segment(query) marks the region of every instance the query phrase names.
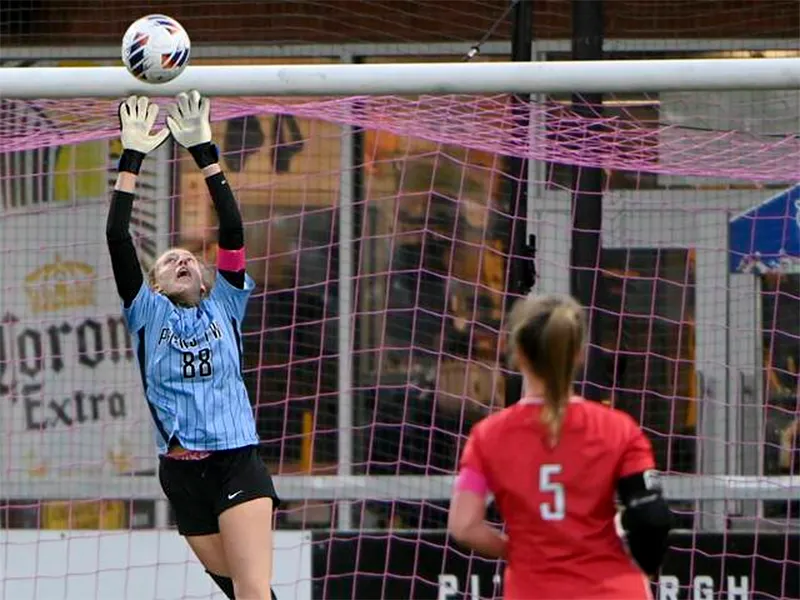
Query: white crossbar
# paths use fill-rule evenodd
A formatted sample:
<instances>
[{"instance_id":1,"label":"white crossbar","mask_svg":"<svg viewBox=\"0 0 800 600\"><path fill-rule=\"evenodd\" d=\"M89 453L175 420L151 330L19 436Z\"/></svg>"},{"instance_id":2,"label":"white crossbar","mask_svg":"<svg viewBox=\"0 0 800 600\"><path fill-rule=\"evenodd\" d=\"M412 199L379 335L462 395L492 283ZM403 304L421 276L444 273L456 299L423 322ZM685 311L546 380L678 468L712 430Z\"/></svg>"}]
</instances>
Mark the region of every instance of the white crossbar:
<instances>
[{"instance_id":1,"label":"white crossbar","mask_svg":"<svg viewBox=\"0 0 800 600\"><path fill-rule=\"evenodd\" d=\"M514 62L374 64L251 65L190 67L172 82L157 85L139 82L122 67L17 67L0 69L0 98L58 98L95 97L118 98L134 93L155 96L173 95L181 91L197 89L210 96L326 96L430 94L537 93L595 92L602 93L642 91L800 89L800 58L779 58L775 59L691 59L551 62Z\"/></svg>"}]
</instances>

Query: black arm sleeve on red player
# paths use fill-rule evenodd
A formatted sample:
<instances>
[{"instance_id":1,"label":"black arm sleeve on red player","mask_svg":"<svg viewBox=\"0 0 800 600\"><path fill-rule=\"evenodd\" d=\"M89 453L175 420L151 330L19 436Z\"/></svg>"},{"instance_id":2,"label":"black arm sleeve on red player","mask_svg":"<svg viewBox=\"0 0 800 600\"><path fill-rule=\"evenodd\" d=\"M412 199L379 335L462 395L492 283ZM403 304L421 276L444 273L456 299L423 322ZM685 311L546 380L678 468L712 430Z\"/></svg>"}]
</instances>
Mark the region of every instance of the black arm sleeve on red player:
<instances>
[{"instance_id":1,"label":"black arm sleeve on red player","mask_svg":"<svg viewBox=\"0 0 800 600\"><path fill-rule=\"evenodd\" d=\"M630 553L643 571L649 575L655 575L660 568L669 545L668 537L674 523L674 519L672 513L663 497L657 475L651 471L626 476L618 482L618 492L621 503L625 506L621 519Z\"/></svg>"}]
</instances>

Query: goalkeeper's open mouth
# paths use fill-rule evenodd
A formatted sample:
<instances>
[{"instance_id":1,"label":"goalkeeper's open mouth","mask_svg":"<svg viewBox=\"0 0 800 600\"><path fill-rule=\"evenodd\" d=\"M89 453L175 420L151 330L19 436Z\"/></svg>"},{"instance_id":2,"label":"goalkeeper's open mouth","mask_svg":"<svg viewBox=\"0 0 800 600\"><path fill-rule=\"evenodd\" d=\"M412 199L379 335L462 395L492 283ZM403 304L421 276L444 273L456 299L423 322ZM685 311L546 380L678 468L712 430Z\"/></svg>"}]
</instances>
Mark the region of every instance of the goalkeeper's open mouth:
<instances>
[{"instance_id":1,"label":"goalkeeper's open mouth","mask_svg":"<svg viewBox=\"0 0 800 600\"><path fill-rule=\"evenodd\" d=\"M176 275L176 279L180 280L186 277L187 278L191 279L191 271L186 267L180 267L177 271Z\"/></svg>"}]
</instances>

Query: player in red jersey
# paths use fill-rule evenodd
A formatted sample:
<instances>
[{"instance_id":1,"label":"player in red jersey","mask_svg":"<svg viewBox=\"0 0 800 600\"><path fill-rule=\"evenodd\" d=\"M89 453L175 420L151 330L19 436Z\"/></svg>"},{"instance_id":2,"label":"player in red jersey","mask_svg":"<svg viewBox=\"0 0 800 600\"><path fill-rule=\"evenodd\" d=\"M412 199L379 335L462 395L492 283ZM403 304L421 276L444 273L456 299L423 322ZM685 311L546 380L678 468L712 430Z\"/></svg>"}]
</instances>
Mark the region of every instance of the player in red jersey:
<instances>
[{"instance_id":1,"label":"player in red jersey","mask_svg":"<svg viewBox=\"0 0 800 600\"><path fill-rule=\"evenodd\" d=\"M525 394L520 402L482 420L473 428L463 454L451 502L448 529L455 539L479 553L507 560L504 582L504 599L639 600L652 598L646 574L657 573L668 545L667 540L673 517L660 492L651 445L633 419L627 414L572 395L572 380L584 352L585 322L581 306L570 297L551 295L521 299L512 311L509 344L513 359L523 376ZM485 522L486 496L491 491L507 526L504 534ZM615 524L617 497L623 506L620 519L622 540Z\"/></svg>"}]
</instances>

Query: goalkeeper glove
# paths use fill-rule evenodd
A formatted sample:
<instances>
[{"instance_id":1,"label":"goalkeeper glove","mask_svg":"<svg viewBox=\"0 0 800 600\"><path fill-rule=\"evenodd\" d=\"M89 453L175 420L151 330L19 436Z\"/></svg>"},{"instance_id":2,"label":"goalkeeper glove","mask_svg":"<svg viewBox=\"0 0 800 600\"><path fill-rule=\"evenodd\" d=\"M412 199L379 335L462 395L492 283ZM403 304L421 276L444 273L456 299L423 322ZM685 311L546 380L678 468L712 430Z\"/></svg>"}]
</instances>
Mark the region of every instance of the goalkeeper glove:
<instances>
[{"instance_id":1,"label":"goalkeeper glove","mask_svg":"<svg viewBox=\"0 0 800 600\"><path fill-rule=\"evenodd\" d=\"M174 138L180 145L189 150L198 166L202 169L219 161L219 155L216 147L211 143L212 135L210 121L210 101L200 95L198 91L194 90L187 94L182 92L176 96L176 103L168 107L167 125Z\"/></svg>"},{"instance_id":2,"label":"goalkeeper glove","mask_svg":"<svg viewBox=\"0 0 800 600\"><path fill-rule=\"evenodd\" d=\"M123 152L119 162L119 170L130 173L138 174L144 157L159 146L169 137L170 133L166 128L154 134L151 131L160 109L146 97L131 96L119 105L118 112L120 123L121 141Z\"/></svg>"}]
</instances>

